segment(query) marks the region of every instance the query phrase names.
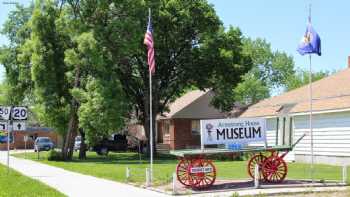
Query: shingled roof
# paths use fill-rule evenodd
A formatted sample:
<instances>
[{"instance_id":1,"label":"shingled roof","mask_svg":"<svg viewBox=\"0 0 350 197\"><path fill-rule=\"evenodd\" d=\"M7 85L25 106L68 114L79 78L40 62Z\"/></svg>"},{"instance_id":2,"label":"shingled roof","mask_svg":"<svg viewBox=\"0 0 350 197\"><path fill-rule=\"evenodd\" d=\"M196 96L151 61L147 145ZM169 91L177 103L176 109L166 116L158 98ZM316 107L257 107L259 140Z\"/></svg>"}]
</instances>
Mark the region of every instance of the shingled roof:
<instances>
[{"instance_id":1,"label":"shingled roof","mask_svg":"<svg viewBox=\"0 0 350 197\"><path fill-rule=\"evenodd\" d=\"M209 104L211 100L214 95L213 91L209 90L205 91L198 90L194 90L185 94L177 99L172 103L169 104L169 111L157 116L157 119L183 118L200 119L221 118L225 117L225 114L220 112L220 111Z\"/></svg>"},{"instance_id":2,"label":"shingled roof","mask_svg":"<svg viewBox=\"0 0 350 197\"><path fill-rule=\"evenodd\" d=\"M317 81L312 83L313 99L313 111L318 112L333 110L339 110L350 109L350 68L348 68L330 76ZM286 113L295 114L297 113L308 112L310 111L309 100L309 87L310 86L306 85L299 88L271 98L263 100L249 107L240 117L253 117L272 116L276 116L280 114L283 109L288 106L288 110Z\"/></svg>"}]
</instances>

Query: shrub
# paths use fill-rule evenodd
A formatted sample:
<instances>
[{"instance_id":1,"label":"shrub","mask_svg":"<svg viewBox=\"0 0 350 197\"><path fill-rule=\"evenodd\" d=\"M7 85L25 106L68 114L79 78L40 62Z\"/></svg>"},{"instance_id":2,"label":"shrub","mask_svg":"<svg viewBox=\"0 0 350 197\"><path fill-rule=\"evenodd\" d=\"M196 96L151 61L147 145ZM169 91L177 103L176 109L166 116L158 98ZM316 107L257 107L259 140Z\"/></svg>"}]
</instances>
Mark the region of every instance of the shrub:
<instances>
[{"instance_id":1,"label":"shrub","mask_svg":"<svg viewBox=\"0 0 350 197\"><path fill-rule=\"evenodd\" d=\"M58 151L54 150L50 150L48 154L48 160L51 161L61 161L63 160L62 155L62 153Z\"/></svg>"},{"instance_id":2,"label":"shrub","mask_svg":"<svg viewBox=\"0 0 350 197\"><path fill-rule=\"evenodd\" d=\"M220 153L222 154L217 154L211 155L207 158L214 160L225 161L241 161L243 160L242 155L242 153Z\"/></svg>"}]
</instances>

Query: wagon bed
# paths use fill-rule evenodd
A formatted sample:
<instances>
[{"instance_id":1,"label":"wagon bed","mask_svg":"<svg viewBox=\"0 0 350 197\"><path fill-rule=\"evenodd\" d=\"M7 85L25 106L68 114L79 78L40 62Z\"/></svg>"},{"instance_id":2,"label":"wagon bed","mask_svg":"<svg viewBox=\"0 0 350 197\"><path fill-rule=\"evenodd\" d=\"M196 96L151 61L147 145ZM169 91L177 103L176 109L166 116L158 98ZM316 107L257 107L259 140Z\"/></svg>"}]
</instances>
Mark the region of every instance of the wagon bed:
<instances>
[{"instance_id":1,"label":"wagon bed","mask_svg":"<svg viewBox=\"0 0 350 197\"><path fill-rule=\"evenodd\" d=\"M222 148L206 148L202 150L200 149L185 149L170 151L170 154L180 157L188 157L200 155L211 155L216 154L235 153L253 152L257 152L276 151L281 152L290 151L292 150L292 146L269 146L265 147L261 146L250 146L235 150L226 149Z\"/></svg>"}]
</instances>

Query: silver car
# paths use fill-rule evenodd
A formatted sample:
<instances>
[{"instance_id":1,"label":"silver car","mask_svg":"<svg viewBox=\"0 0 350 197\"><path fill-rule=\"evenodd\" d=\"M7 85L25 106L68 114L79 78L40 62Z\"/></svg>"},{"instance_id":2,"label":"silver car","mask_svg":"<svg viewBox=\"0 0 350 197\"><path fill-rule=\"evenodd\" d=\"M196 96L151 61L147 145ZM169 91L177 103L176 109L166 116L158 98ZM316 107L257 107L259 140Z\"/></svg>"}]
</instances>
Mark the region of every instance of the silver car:
<instances>
[{"instance_id":1,"label":"silver car","mask_svg":"<svg viewBox=\"0 0 350 197\"><path fill-rule=\"evenodd\" d=\"M49 137L39 137L35 140L34 145L34 150L35 152L40 151L44 151L42 150L48 151L54 148L54 144Z\"/></svg>"},{"instance_id":2,"label":"silver car","mask_svg":"<svg viewBox=\"0 0 350 197\"><path fill-rule=\"evenodd\" d=\"M80 150L81 142L81 136L76 136L74 146L74 151L76 151Z\"/></svg>"}]
</instances>

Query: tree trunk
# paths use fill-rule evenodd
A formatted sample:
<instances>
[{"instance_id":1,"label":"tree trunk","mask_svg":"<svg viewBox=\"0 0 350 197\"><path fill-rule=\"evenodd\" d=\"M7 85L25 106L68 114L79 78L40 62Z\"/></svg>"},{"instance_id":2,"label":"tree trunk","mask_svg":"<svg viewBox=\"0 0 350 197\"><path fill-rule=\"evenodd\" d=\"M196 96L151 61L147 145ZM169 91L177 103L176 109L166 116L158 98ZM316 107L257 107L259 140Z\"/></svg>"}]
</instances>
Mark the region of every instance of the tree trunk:
<instances>
[{"instance_id":1,"label":"tree trunk","mask_svg":"<svg viewBox=\"0 0 350 197\"><path fill-rule=\"evenodd\" d=\"M85 142L85 133L83 129L82 128L80 129L79 130L81 137L81 141L79 153L79 159L86 159L86 150L87 150Z\"/></svg>"},{"instance_id":2,"label":"tree trunk","mask_svg":"<svg viewBox=\"0 0 350 197\"><path fill-rule=\"evenodd\" d=\"M70 118L68 127L68 131L65 139L66 141L63 148L62 155L64 160L71 160L73 155L74 150L73 150L75 138L77 134L78 126L78 117L77 113L78 111L79 105L78 101L74 98L72 98L71 105ZM80 66L77 66L76 70L75 77L74 87L77 88L80 86Z\"/></svg>"},{"instance_id":3,"label":"tree trunk","mask_svg":"<svg viewBox=\"0 0 350 197\"><path fill-rule=\"evenodd\" d=\"M76 135L77 135L78 123L77 111L76 107L72 106L71 109L71 115L69 123L68 130L66 137L66 142L63 151L63 159L66 160L70 160L72 159L74 143Z\"/></svg>"},{"instance_id":4,"label":"tree trunk","mask_svg":"<svg viewBox=\"0 0 350 197\"><path fill-rule=\"evenodd\" d=\"M66 142L66 140L65 135L62 135L62 140L63 138L61 150L62 157L65 157L63 155L64 149Z\"/></svg>"}]
</instances>

